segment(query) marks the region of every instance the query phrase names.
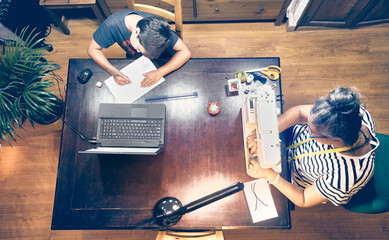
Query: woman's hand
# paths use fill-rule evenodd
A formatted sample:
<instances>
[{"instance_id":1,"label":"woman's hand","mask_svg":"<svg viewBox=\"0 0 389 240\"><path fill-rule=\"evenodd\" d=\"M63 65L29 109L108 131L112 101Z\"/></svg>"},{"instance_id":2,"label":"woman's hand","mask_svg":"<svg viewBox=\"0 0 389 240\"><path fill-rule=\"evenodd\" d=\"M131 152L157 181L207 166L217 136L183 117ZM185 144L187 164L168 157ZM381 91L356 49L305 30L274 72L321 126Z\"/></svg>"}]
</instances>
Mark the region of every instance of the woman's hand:
<instances>
[{"instance_id":1,"label":"woman's hand","mask_svg":"<svg viewBox=\"0 0 389 240\"><path fill-rule=\"evenodd\" d=\"M265 179L270 182L274 181L277 176L277 173L271 168L262 168L260 165L260 163L253 159L250 159L249 165L248 168L248 175L254 178L261 178Z\"/></svg>"},{"instance_id":2,"label":"woman's hand","mask_svg":"<svg viewBox=\"0 0 389 240\"><path fill-rule=\"evenodd\" d=\"M148 73L143 73L144 78L142 82L141 83L141 87L146 88L144 87L149 87L151 86L160 80L163 76L158 70L153 70L155 71L146 72Z\"/></svg>"},{"instance_id":3,"label":"woman's hand","mask_svg":"<svg viewBox=\"0 0 389 240\"><path fill-rule=\"evenodd\" d=\"M247 138L247 146L249 150L249 153L252 154L256 153L257 149L256 134L254 133L250 135Z\"/></svg>"},{"instance_id":4,"label":"woman's hand","mask_svg":"<svg viewBox=\"0 0 389 240\"><path fill-rule=\"evenodd\" d=\"M121 86L124 85L129 84L131 83L130 79L126 76L122 75L127 78L124 78L118 75L115 75L113 76L116 83Z\"/></svg>"}]
</instances>

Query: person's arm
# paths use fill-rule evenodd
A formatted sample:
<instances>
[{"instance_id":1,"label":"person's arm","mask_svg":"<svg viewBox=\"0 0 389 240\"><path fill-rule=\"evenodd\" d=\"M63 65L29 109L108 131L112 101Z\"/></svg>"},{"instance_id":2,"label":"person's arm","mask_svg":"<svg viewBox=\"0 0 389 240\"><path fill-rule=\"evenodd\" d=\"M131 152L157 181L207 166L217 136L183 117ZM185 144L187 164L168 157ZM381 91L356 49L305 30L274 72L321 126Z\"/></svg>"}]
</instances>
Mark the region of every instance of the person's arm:
<instances>
[{"instance_id":1,"label":"person's arm","mask_svg":"<svg viewBox=\"0 0 389 240\"><path fill-rule=\"evenodd\" d=\"M106 71L113 76L116 83L120 85L123 85L131 83L130 79L111 64L103 53L102 51L102 47L93 39L92 39L88 48L87 52L94 62L99 65L102 69ZM121 74L124 78L116 74L117 73Z\"/></svg>"},{"instance_id":2,"label":"person's arm","mask_svg":"<svg viewBox=\"0 0 389 240\"><path fill-rule=\"evenodd\" d=\"M306 124L308 120L308 115L311 110L313 106L314 105L299 105L293 107L289 109L279 117L278 116L279 130L280 133L292 126L299 123L304 124Z\"/></svg>"},{"instance_id":3,"label":"person's arm","mask_svg":"<svg viewBox=\"0 0 389 240\"><path fill-rule=\"evenodd\" d=\"M152 85L158 81L164 76L173 71L177 69L187 62L190 58L191 57L191 53L190 51L184 42L180 39L179 38L177 42L172 49L176 51L176 52L172 57L167 63L156 70L145 73L144 74L145 78L144 79L141 83L141 87L148 87Z\"/></svg>"},{"instance_id":4,"label":"person's arm","mask_svg":"<svg viewBox=\"0 0 389 240\"><path fill-rule=\"evenodd\" d=\"M275 187L291 201L296 205L300 207L312 207L319 204L327 201L327 199L323 197L313 185L308 187L304 189L296 185L292 184L281 177L277 177L279 175L270 168L266 169L265 168L261 168L259 163L255 160L251 160L249 165L248 172L251 177L256 178L264 178Z\"/></svg>"}]
</instances>

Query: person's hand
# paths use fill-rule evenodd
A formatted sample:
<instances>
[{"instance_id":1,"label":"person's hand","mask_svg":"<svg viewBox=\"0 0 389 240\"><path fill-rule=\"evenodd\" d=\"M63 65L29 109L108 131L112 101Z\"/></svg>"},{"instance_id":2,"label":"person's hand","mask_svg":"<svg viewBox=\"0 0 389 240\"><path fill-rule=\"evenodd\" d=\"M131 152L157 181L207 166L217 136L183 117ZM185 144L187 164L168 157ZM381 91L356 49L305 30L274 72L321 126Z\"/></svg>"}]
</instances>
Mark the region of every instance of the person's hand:
<instances>
[{"instance_id":1,"label":"person's hand","mask_svg":"<svg viewBox=\"0 0 389 240\"><path fill-rule=\"evenodd\" d=\"M254 133L250 135L247 138L247 146L249 150L249 153L252 154L256 153L257 149L256 134Z\"/></svg>"},{"instance_id":2,"label":"person's hand","mask_svg":"<svg viewBox=\"0 0 389 240\"><path fill-rule=\"evenodd\" d=\"M130 79L126 76L122 75L127 78L124 78L118 75L114 75L116 76L113 76L116 83L121 86L124 85L129 84L131 83Z\"/></svg>"},{"instance_id":3,"label":"person's hand","mask_svg":"<svg viewBox=\"0 0 389 240\"><path fill-rule=\"evenodd\" d=\"M160 74L158 70L154 70L146 73L143 73L144 78L141 83L141 87L146 88L144 87L149 87L151 86L160 80L160 79L164 76Z\"/></svg>"},{"instance_id":4,"label":"person's hand","mask_svg":"<svg viewBox=\"0 0 389 240\"><path fill-rule=\"evenodd\" d=\"M277 175L276 174L272 168L262 168L260 165L260 163L253 159L250 159L249 165L248 168L248 175L254 178L263 178L269 181L269 178L274 177L273 175Z\"/></svg>"}]
</instances>

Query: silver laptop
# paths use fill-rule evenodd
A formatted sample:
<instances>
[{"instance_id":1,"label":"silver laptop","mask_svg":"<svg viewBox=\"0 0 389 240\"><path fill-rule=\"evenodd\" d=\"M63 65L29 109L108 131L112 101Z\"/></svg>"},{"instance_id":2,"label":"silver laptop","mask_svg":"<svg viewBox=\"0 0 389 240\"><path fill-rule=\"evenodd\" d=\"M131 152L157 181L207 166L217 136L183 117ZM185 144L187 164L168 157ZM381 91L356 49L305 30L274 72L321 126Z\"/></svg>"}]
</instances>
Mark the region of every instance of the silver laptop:
<instances>
[{"instance_id":1,"label":"silver laptop","mask_svg":"<svg viewBox=\"0 0 389 240\"><path fill-rule=\"evenodd\" d=\"M166 108L164 104L134 104L112 103L101 103L99 107L97 133L96 137L97 147L78 152L81 153L108 154L124 154L147 155L155 155L162 151L164 144L165 121L166 113Z\"/></svg>"}]
</instances>

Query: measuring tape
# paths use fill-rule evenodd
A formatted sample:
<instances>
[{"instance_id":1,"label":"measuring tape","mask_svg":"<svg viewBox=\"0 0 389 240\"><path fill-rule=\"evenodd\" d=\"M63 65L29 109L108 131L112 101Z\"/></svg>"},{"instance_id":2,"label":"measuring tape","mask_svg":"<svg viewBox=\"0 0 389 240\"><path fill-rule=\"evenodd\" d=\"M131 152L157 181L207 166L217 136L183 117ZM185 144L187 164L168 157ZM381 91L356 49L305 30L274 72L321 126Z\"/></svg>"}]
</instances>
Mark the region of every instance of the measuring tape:
<instances>
[{"instance_id":1,"label":"measuring tape","mask_svg":"<svg viewBox=\"0 0 389 240\"><path fill-rule=\"evenodd\" d=\"M360 140L360 135L358 139L352 146L350 146L339 148L331 149L308 153L300 154L288 159L288 161L294 160L298 158L315 155L322 154L333 153L338 152L342 152L347 151L353 149ZM311 138L309 138L305 140L297 143L286 148L286 150L290 150L291 149L299 146L312 140L314 140Z\"/></svg>"}]
</instances>

